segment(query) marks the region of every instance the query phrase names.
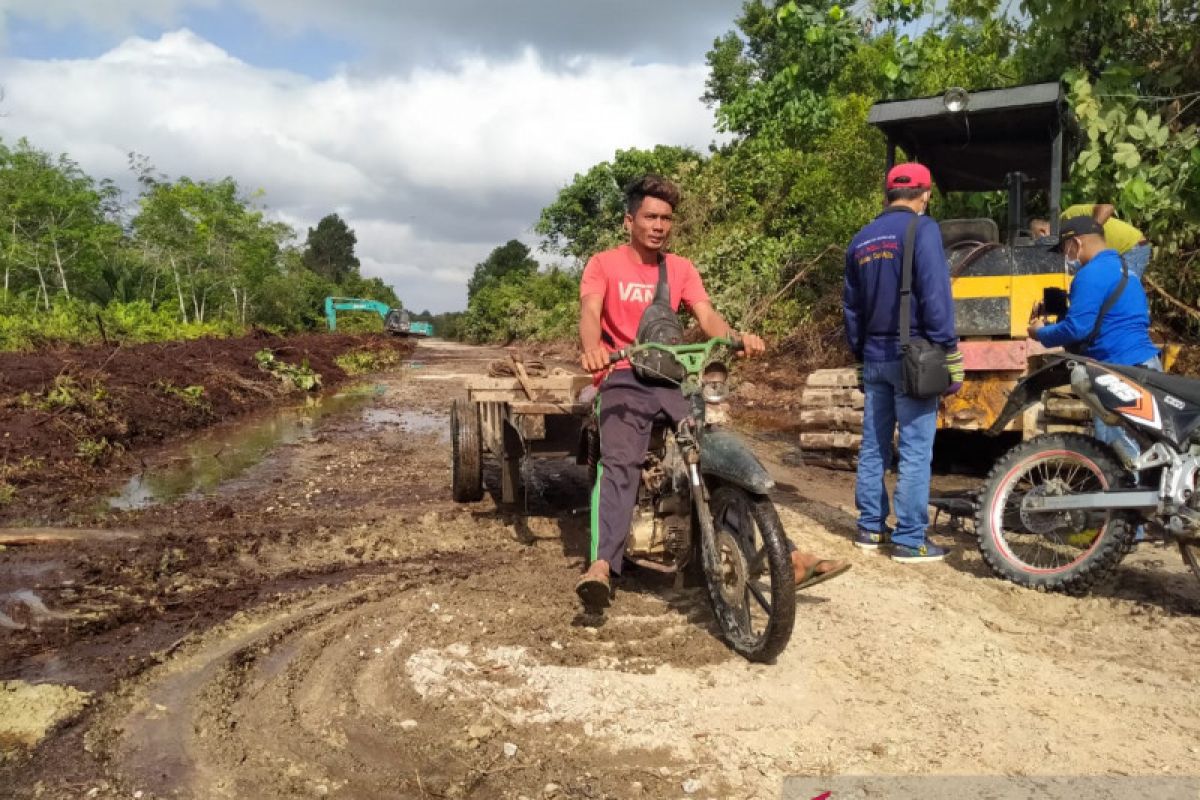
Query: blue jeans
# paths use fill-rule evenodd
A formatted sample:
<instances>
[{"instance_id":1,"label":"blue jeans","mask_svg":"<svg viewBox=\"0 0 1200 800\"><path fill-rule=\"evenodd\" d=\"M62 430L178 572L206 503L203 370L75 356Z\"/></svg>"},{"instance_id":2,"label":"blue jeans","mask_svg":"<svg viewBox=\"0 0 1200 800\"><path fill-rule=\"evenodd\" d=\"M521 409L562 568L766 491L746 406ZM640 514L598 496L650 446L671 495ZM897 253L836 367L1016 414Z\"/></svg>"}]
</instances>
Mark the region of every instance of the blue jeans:
<instances>
[{"instance_id":1,"label":"blue jeans","mask_svg":"<svg viewBox=\"0 0 1200 800\"><path fill-rule=\"evenodd\" d=\"M1152 248L1150 244L1144 244L1135 246L1123 254L1124 261L1128 268L1130 275L1140 279L1147 269L1152 253Z\"/></svg>"},{"instance_id":2,"label":"blue jeans","mask_svg":"<svg viewBox=\"0 0 1200 800\"><path fill-rule=\"evenodd\" d=\"M889 501L884 479L885 471L891 462L893 434L899 422L899 477L895 493L896 528L891 538L894 544L915 548L925 545L925 531L929 521L928 512L932 450L936 426L937 398L915 399L902 392L900 361L868 362L864 364L865 399L862 442L859 454L855 492L859 530L882 533L889 513Z\"/></svg>"},{"instance_id":3,"label":"blue jeans","mask_svg":"<svg viewBox=\"0 0 1200 800\"><path fill-rule=\"evenodd\" d=\"M1140 448L1137 443L1122 425L1109 425L1094 415L1093 424L1096 438L1102 442L1108 444L1122 457L1133 459L1140 455ZM1155 356L1137 366L1161 372L1162 366L1159 356Z\"/></svg>"},{"instance_id":4,"label":"blue jeans","mask_svg":"<svg viewBox=\"0 0 1200 800\"><path fill-rule=\"evenodd\" d=\"M1119 457L1127 458L1131 460L1140 455L1140 448L1137 443L1122 425L1109 425L1099 418L1093 415L1093 425L1096 439L1108 444L1117 452ZM1156 371L1162 371L1162 365L1159 357L1155 356L1139 365L1145 368ZM1135 534L1135 541L1141 541L1145 539L1144 526L1138 525ZM1137 480L1137 472L1132 474ZM1131 274L1133 268L1131 263L1130 268Z\"/></svg>"}]
</instances>

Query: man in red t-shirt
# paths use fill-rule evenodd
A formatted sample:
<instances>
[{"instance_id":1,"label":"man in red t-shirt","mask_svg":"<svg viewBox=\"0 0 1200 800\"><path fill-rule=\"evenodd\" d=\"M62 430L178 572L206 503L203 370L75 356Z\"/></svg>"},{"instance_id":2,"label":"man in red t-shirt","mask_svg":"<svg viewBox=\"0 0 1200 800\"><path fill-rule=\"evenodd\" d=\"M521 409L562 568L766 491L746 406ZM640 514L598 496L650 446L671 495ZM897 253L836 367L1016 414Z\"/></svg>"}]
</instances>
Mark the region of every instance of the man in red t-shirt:
<instances>
[{"instance_id":1,"label":"man in red t-shirt","mask_svg":"<svg viewBox=\"0 0 1200 800\"><path fill-rule=\"evenodd\" d=\"M615 365L601 382L599 413L601 460L592 497L591 563L575 589L585 605L592 609L606 607L611 596L610 572L619 575L636 498L641 464L647 448L653 417L664 411L674 422L688 415L689 405L677 388L645 385L638 380L626 360ZM679 188L660 176L648 175L627 186L624 225L630 236L630 243L591 257L582 276L580 330L583 368L597 374L609 369L609 354L634 342L642 314L653 301L658 280L658 259L672 229L674 209L680 198ZM673 311L686 306L708 338L736 335L710 302L694 264L674 254L664 254ZM808 584L844 571L850 564L830 561L796 551L793 546L791 556L798 583L805 578ZM765 342L754 334L741 334L747 356L764 353Z\"/></svg>"}]
</instances>

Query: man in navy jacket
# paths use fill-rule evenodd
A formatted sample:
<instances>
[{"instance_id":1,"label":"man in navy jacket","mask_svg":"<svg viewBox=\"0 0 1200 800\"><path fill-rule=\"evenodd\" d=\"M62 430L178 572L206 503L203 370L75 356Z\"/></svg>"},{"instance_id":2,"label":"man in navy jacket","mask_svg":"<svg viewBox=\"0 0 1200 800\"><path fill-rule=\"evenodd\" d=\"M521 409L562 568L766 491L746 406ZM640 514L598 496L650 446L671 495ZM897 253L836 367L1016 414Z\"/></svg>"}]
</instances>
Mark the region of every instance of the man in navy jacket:
<instances>
[{"instance_id":1,"label":"man in navy jacket","mask_svg":"<svg viewBox=\"0 0 1200 800\"><path fill-rule=\"evenodd\" d=\"M1102 306L1119 285L1122 273L1122 258L1107 243L1102 226L1091 217L1083 216L1067 220L1061 225L1059 241L1052 249L1065 255L1068 261L1082 264L1071 281L1068 313L1057 324L1045 324L1040 318L1030 324L1028 334L1047 348L1078 345L1085 357L1120 365L1135 365L1162 371L1158 350L1149 337L1150 318L1147 300L1140 279L1131 273L1123 290L1104 316L1094 341L1088 342ZM1123 458L1137 458L1140 448L1122 427L1111 426L1096 417L1093 421L1097 438L1113 446Z\"/></svg>"},{"instance_id":2,"label":"man in navy jacket","mask_svg":"<svg viewBox=\"0 0 1200 800\"><path fill-rule=\"evenodd\" d=\"M945 348L953 382L947 393L961 389L963 377L962 357L958 350L948 265L937 222L923 215L928 206L932 184L929 169L917 163L894 166L886 178L887 208L854 237L846 253L843 309L847 341L860 368L860 387L865 394L862 444L860 448L855 491L858 519L855 543L865 549L876 549L885 541L889 502L883 474L891 461L893 435L899 423L899 476L894 498L897 526L891 537L892 559L902 562L941 561L946 551L926 541L930 472L938 398L914 398L904 393L901 378L899 335L901 321L899 313L904 241L909 224L916 220L912 279L911 334Z\"/></svg>"}]
</instances>

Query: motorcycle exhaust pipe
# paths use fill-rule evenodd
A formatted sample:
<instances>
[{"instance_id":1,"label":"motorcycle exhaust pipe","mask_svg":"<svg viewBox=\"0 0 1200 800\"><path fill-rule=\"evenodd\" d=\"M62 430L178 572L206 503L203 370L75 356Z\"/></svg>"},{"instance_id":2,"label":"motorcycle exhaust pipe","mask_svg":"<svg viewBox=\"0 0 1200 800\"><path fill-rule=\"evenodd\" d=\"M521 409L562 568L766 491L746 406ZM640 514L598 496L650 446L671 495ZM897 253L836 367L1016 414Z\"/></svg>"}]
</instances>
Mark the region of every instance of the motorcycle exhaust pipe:
<instances>
[{"instance_id":1,"label":"motorcycle exhaust pipe","mask_svg":"<svg viewBox=\"0 0 1200 800\"><path fill-rule=\"evenodd\" d=\"M1120 417L1110 410L1104 407L1094 392L1092 382L1086 368L1083 364L1075 363L1071 368L1071 386L1077 397L1084 402L1094 414L1107 424L1112 425L1120 425Z\"/></svg>"}]
</instances>

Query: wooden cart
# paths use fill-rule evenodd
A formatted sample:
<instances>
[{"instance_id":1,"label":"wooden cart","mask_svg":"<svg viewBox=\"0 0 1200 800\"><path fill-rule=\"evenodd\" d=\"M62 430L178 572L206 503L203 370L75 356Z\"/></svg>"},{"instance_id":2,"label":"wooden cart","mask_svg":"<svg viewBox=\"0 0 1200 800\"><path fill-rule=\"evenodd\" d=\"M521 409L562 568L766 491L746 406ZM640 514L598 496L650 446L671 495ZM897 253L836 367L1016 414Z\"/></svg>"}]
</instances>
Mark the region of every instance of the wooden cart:
<instances>
[{"instance_id":1,"label":"wooden cart","mask_svg":"<svg viewBox=\"0 0 1200 800\"><path fill-rule=\"evenodd\" d=\"M508 504L515 503L521 494L521 461L531 454L579 457L584 420L591 407L578 401L580 394L593 380L587 375L562 374L529 378L518 365L516 378L474 377L466 381L467 398L454 400L450 415L452 455L452 494L457 502L475 502L483 497L482 455L485 450L499 460L501 479L501 502Z\"/></svg>"}]
</instances>

